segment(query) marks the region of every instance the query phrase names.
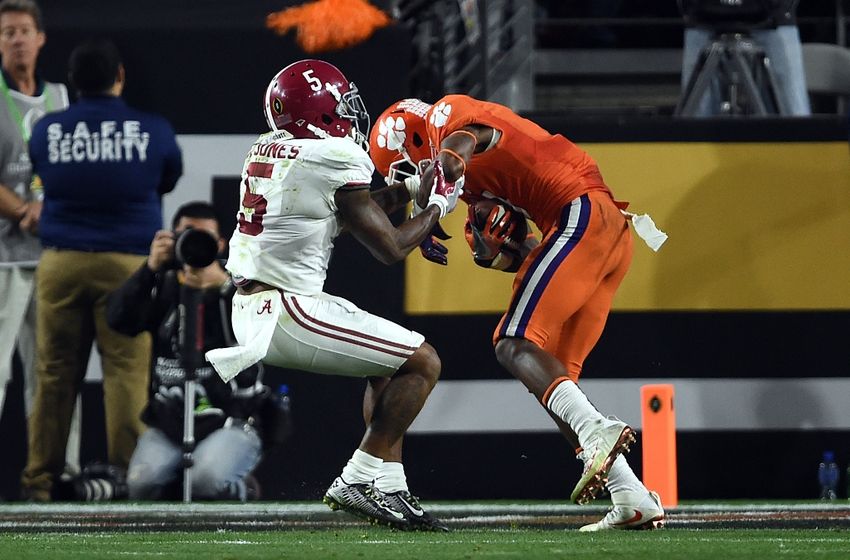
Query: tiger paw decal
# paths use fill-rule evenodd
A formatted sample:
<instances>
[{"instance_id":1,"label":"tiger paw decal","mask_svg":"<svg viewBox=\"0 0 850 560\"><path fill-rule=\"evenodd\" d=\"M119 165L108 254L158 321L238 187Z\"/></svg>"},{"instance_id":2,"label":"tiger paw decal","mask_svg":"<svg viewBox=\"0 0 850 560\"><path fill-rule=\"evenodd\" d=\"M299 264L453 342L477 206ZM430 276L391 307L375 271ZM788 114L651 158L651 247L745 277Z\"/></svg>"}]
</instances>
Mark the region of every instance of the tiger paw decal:
<instances>
[{"instance_id":1,"label":"tiger paw decal","mask_svg":"<svg viewBox=\"0 0 850 560\"><path fill-rule=\"evenodd\" d=\"M430 123L436 127L439 128L445 125L452 111L452 105L442 102L434 107L429 118Z\"/></svg>"},{"instance_id":2,"label":"tiger paw decal","mask_svg":"<svg viewBox=\"0 0 850 560\"><path fill-rule=\"evenodd\" d=\"M400 117L395 118L389 116L384 120L379 122L378 135L376 140L377 144L380 148L385 148L389 150L397 150L401 149L406 137L405 129L406 125L405 121Z\"/></svg>"}]
</instances>

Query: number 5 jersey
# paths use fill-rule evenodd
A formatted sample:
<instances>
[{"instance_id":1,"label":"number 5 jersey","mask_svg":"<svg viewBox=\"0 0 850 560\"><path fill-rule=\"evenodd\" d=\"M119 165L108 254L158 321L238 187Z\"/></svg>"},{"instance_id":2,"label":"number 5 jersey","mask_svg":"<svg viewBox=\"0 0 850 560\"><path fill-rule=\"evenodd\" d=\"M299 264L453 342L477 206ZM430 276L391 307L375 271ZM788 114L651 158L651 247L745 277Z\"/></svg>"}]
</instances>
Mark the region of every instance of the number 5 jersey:
<instances>
[{"instance_id":1,"label":"number 5 jersey","mask_svg":"<svg viewBox=\"0 0 850 560\"><path fill-rule=\"evenodd\" d=\"M295 294L314 295L322 291L334 240L342 230L334 198L337 189L369 189L374 167L367 153L349 138L296 139L283 130L261 135L247 155L243 169L240 190L240 208L237 215L238 224L231 238L227 269L232 273L237 284L246 280L257 280Z\"/></svg>"}]
</instances>

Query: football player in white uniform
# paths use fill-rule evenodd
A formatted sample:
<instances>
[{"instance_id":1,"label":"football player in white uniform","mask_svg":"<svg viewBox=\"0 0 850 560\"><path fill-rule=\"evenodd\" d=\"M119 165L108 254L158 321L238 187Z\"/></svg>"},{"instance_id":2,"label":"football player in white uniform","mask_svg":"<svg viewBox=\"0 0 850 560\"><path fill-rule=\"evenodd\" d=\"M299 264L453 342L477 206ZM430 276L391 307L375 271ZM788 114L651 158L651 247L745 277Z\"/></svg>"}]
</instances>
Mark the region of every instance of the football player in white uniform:
<instances>
[{"instance_id":1,"label":"football player in white uniform","mask_svg":"<svg viewBox=\"0 0 850 560\"><path fill-rule=\"evenodd\" d=\"M231 239L227 267L239 289L233 300L233 327L240 346L209 351L207 357L225 381L255 361L309 372L361 377L369 380L363 409L367 428L359 447L323 497L332 510L341 509L394 528L445 530L445 526L426 513L408 490L401 462L401 440L439 377L441 363L435 351L420 334L363 311L349 301L322 292L334 240L343 230L351 232L377 258L387 264L399 261L426 238L439 219L454 209L462 187L444 181L439 164L422 175L422 185L432 185L426 209L395 228L386 214L414 198L419 186L418 176L370 194L373 165L365 149L369 118L356 87L333 65L317 60L303 60L285 67L271 81L265 93L265 117L272 131L260 136L249 152L243 170L237 228Z\"/></svg>"}]
</instances>

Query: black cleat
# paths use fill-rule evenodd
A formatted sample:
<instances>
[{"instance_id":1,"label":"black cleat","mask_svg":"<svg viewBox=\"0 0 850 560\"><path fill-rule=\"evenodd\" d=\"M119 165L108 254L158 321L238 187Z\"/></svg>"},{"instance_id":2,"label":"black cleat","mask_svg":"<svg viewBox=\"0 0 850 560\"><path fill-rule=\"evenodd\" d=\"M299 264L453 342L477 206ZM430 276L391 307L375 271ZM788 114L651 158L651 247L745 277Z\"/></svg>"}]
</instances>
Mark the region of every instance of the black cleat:
<instances>
[{"instance_id":1,"label":"black cleat","mask_svg":"<svg viewBox=\"0 0 850 560\"><path fill-rule=\"evenodd\" d=\"M442 532L449 532L450 528L443 522L433 517L422 508L417 498L407 491L400 491L384 494L384 500L392 509L401 512L408 521L412 530Z\"/></svg>"},{"instance_id":2,"label":"black cleat","mask_svg":"<svg viewBox=\"0 0 850 560\"><path fill-rule=\"evenodd\" d=\"M354 515L365 519L374 524L381 525L396 529L407 530L411 529L410 523L401 512L397 511L387 504L385 496L370 483L347 484L341 477L337 477L323 498L323 502L335 511L340 509Z\"/></svg>"}]
</instances>

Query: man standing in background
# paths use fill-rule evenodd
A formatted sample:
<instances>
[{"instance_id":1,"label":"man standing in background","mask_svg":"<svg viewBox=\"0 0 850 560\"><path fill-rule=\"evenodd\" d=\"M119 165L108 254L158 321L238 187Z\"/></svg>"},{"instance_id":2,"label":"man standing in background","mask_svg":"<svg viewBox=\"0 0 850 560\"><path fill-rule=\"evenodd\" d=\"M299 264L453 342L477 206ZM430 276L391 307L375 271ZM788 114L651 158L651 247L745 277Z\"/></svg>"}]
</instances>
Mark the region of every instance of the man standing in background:
<instances>
[{"instance_id":1,"label":"man standing in background","mask_svg":"<svg viewBox=\"0 0 850 560\"><path fill-rule=\"evenodd\" d=\"M182 172L182 158L172 127L164 118L132 109L121 100L125 74L117 48L108 41L88 41L73 50L69 64L69 82L78 92L81 100L66 111L44 117L33 130L29 148L34 171L43 181L44 205L39 232L44 250L37 271L37 389L29 429L29 459L22 477L23 496L34 501L48 501L56 475L63 469L62 451L66 443L73 401L83 382L92 343L96 339L102 362L108 458L111 465L126 469L143 426L140 415L147 402L150 343L149 335L124 336L111 329L106 322L106 297L125 282L146 260L151 239L162 226L161 196L173 189Z\"/></svg>"},{"instance_id":2,"label":"man standing in background","mask_svg":"<svg viewBox=\"0 0 850 560\"><path fill-rule=\"evenodd\" d=\"M0 84L3 100L0 104L0 292L3 296L0 300L0 417L4 406L6 386L12 376L12 361L16 344L23 369L25 411L27 416L31 413L35 384L34 374L35 344L34 271L41 252L37 231L41 208L41 194L31 190L32 169L27 150L27 143L34 123L47 112L61 110L69 106L65 85L46 82L36 74L36 62L45 40L41 11L33 0L3 0L0 4L0 54L2 61ZM71 428L68 446L67 461L69 470L79 470L80 415L77 406Z\"/></svg>"}]
</instances>

